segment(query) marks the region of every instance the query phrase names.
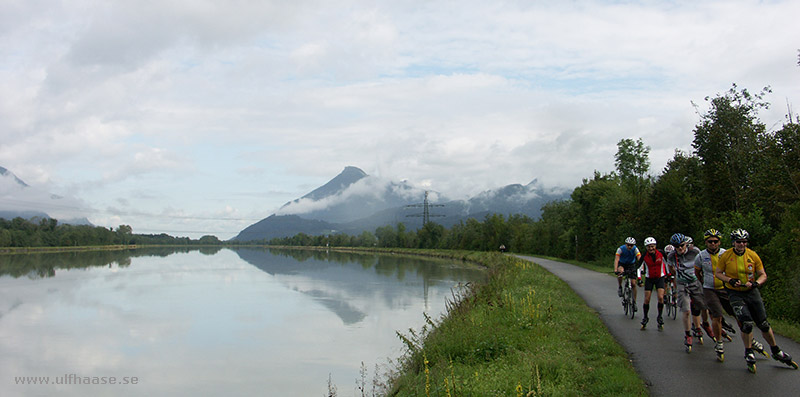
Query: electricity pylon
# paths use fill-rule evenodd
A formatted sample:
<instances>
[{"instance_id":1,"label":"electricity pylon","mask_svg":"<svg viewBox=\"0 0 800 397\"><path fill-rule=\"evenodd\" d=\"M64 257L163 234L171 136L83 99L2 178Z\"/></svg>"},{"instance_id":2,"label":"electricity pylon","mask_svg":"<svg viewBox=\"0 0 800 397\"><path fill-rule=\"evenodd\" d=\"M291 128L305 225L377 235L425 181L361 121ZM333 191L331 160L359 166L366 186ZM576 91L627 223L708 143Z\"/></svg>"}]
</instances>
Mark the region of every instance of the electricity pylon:
<instances>
[{"instance_id":1,"label":"electricity pylon","mask_svg":"<svg viewBox=\"0 0 800 397\"><path fill-rule=\"evenodd\" d=\"M424 199L423 203L419 204L406 205L406 208L414 208L423 207L423 214L415 214L405 215L408 217L423 217L423 226L429 222L431 217L444 217L445 215L430 214L429 207L445 207L441 204L430 204L428 200L428 191L425 191Z\"/></svg>"}]
</instances>

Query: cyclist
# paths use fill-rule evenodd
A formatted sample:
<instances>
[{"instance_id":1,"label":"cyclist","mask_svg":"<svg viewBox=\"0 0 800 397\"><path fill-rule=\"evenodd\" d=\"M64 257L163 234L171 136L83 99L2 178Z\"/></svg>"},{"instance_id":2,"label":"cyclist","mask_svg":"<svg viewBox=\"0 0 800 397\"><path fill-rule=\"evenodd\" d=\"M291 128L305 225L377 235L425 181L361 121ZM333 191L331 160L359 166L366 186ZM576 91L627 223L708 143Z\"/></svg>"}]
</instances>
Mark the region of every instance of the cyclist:
<instances>
[{"instance_id":1,"label":"cyclist","mask_svg":"<svg viewBox=\"0 0 800 397\"><path fill-rule=\"evenodd\" d=\"M681 310L685 334L684 346L687 353L691 352L693 342L692 325L696 328L694 336L698 338L698 342L702 344L702 334L700 330L700 313L705 307L703 296L702 287L695 272L694 262L700 251L695 247L690 250L687 245L684 234L676 233L671 237L670 242L676 249L667 255L667 262L676 275L678 287L678 306Z\"/></svg>"},{"instance_id":2,"label":"cyclist","mask_svg":"<svg viewBox=\"0 0 800 397\"><path fill-rule=\"evenodd\" d=\"M645 279L644 286L645 290L644 295L642 327L644 330L649 320L648 315L650 304L650 299L654 286L656 289L658 302L657 306L658 310L657 321L659 331L663 329L663 320L662 315L664 304L665 278L667 274L667 267L662 253L656 249L656 241L654 237L649 237L644 240L646 251L642 258Z\"/></svg>"},{"instance_id":3,"label":"cyclist","mask_svg":"<svg viewBox=\"0 0 800 397\"><path fill-rule=\"evenodd\" d=\"M618 275L618 295L622 297L622 280L624 273L633 273L636 268L636 264L642 255L636 246L636 240L632 237L627 237L625 240L625 244L621 245L616 251L614 265L614 273ZM636 312L636 299L637 295L636 282L636 278L634 274L631 278L632 295L634 310Z\"/></svg>"},{"instance_id":4,"label":"cyclist","mask_svg":"<svg viewBox=\"0 0 800 397\"><path fill-rule=\"evenodd\" d=\"M753 328L758 327L761 331L763 336L771 348L773 359L797 368L797 364L793 362L791 356L784 352L778 347L771 327L768 321L764 305L758 287L766 282L767 276L762 261L756 252L747 247L749 239L749 233L743 229L736 229L730 234L734 244L733 249L728 250L719 257L715 276L723 282L740 326L741 336L745 346L745 359L749 370L755 373L755 358L753 349L752 336Z\"/></svg>"}]
</instances>

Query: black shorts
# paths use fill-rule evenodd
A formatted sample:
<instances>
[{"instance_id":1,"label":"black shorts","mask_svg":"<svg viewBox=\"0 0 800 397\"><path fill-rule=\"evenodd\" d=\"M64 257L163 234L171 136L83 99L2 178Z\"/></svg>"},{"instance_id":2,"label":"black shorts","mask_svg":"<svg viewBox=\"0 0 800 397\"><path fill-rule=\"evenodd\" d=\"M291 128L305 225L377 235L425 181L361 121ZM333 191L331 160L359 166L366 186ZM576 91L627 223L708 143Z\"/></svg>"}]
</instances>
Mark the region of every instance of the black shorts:
<instances>
[{"instance_id":1,"label":"black shorts","mask_svg":"<svg viewBox=\"0 0 800 397\"><path fill-rule=\"evenodd\" d=\"M767 319L765 308L759 290L755 288L748 291L741 291L726 289L730 303L736 315L737 320L741 323L751 321L757 324L764 323Z\"/></svg>"},{"instance_id":2,"label":"black shorts","mask_svg":"<svg viewBox=\"0 0 800 397\"><path fill-rule=\"evenodd\" d=\"M654 288L659 289L664 289L665 287L665 277L659 277L657 278L646 278L644 284L646 292L647 291L652 291Z\"/></svg>"},{"instance_id":3,"label":"black shorts","mask_svg":"<svg viewBox=\"0 0 800 397\"><path fill-rule=\"evenodd\" d=\"M627 274L632 278L636 278L636 265L635 263L627 264L620 263L618 266L622 268L623 272L621 276L625 274Z\"/></svg>"}]
</instances>

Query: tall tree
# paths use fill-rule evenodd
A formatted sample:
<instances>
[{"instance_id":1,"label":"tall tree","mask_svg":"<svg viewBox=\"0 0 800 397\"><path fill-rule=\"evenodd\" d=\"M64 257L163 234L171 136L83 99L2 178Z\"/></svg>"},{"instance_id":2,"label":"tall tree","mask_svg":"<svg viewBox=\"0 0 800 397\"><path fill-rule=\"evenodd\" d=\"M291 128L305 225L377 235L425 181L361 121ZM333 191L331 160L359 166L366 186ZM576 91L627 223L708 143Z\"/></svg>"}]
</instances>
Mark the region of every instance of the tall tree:
<instances>
[{"instance_id":1,"label":"tall tree","mask_svg":"<svg viewBox=\"0 0 800 397\"><path fill-rule=\"evenodd\" d=\"M695 126L693 147L702 164L700 177L703 183L704 199L712 212L717 213L743 209L746 205L746 195L752 182L752 178L759 161L757 153L759 135L765 133L765 125L758 120L758 110L769 108L769 104L763 101L763 97L772 90L766 86L759 94L752 94L745 89L740 90L735 84L725 95L718 95L712 99L705 97L710 104L710 110L701 116L700 124Z\"/></svg>"}]
</instances>

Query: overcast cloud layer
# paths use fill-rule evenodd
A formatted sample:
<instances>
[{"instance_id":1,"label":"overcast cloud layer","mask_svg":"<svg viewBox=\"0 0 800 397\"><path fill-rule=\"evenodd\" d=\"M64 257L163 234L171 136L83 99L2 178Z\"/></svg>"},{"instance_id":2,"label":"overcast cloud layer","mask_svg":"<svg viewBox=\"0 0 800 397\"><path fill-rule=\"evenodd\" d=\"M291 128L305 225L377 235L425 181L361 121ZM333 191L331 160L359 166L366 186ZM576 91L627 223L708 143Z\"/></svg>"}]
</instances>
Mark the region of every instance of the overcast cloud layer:
<instances>
[{"instance_id":1,"label":"overcast cloud layer","mask_svg":"<svg viewBox=\"0 0 800 397\"><path fill-rule=\"evenodd\" d=\"M536 178L546 186L573 188L595 171L610 172L619 139L641 137L651 148L652 173L657 175L677 148L689 152L698 112L708 109L704 97L724 93L734 83L753 92L770 85L772 107L760 117L770 130L781 127L789 104L797 108L800 95L798 1L544 1L178 1L28 1L0 0L0 164L37 189L76 199L73 215L59 208L59 216L85 216L99 226L131 225L136 233L164 233L195 237L210 233L224 239L328 181L349 164L370 174L462 197L511 183L527 183Z\"/></svg>"}]
</instances>

